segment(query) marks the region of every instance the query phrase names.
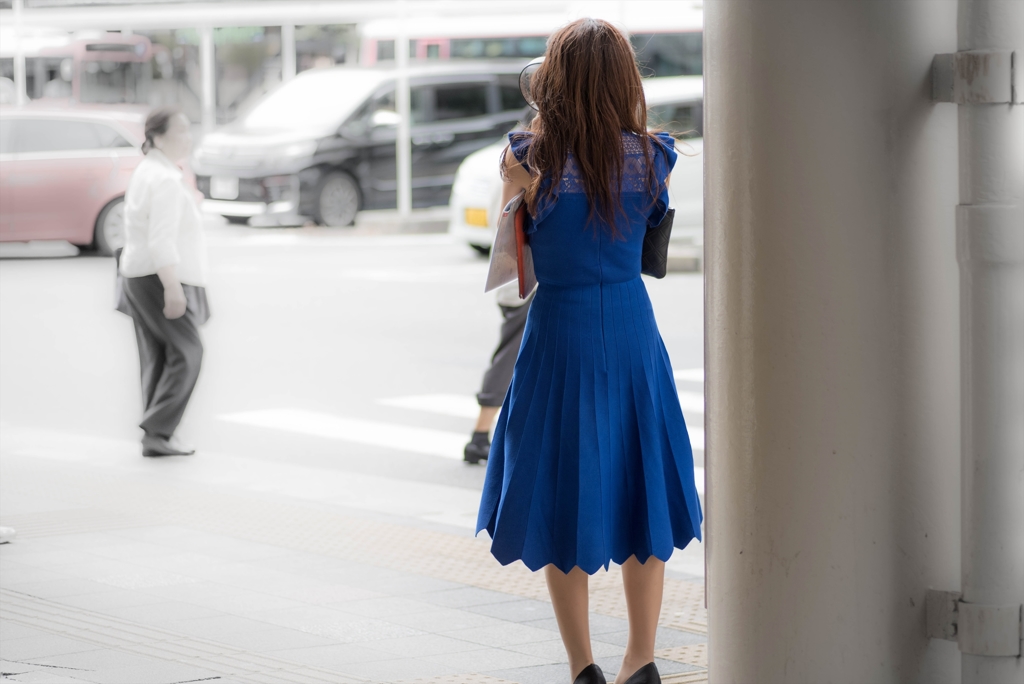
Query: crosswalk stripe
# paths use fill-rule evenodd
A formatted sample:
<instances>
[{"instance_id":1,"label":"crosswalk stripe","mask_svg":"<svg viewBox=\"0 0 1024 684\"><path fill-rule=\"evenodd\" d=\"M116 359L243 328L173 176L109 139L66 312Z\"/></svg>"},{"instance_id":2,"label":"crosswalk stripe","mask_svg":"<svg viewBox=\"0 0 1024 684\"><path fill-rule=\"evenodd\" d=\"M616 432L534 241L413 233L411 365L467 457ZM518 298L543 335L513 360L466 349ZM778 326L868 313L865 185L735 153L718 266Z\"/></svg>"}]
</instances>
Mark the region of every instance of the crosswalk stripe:
<instances>
[{"instance_id":1,"label":"crosswalk stripe","mask_svg":"<svg viewBox=\"0 0 1024 684\"><path fill-rule=\"evenodd\" d=\"M678 369L674 371L674 376L677 381L698 382L704 382L704 371L703 366L699 368L683 369Z\"/></svg>"},{"instance_id":2,"label":"crosswalk stripe","mask_svg":"<svg viewBox=\"0 0 1024 684\"><path fill-rule=\"evenodd\" d=\"M266 494L271 493L283 496L470 529L474 529L480 495L479 490L410 480L260 459L203 450L194 458L163 461L157 474L152 462L138 457L138 441L104 438L88 435L19 427L4 424L2 428L5 458L39 458L99 469L110 469L130 474L134 477L155 477ZM704 499L704 468L696 467L694 471L697 493Z\"/></svg>"},{"instance_id":3,"label":"crosswalk stripe","mask_svg":"<svg viewBox=\"0 0 1024 684\"><path fill-rule=\"evenodd\" d=\"M380 399L375 402L380 405L409 409L464 418L477 418L480 408L475 397L468 395L442 394L429 394Z\"/></svg>"},{"instance_id":4,"label":"crosswalk stripe","mask_svg":"<svg viewBox=\"0 0 1024 684\"><path fill-rule=\"evenodd\" d=\"M678 396L681 407L684 412L700 414L704 414L704 395L701 393L693 392L679 391Z\"/></svg>"},{"instance_id":5,"label":"crosswalk stripe","mask_svg":"<svg viewBox=\"0 0 1024 684\"><path fill-rule=\"evenodd\" d=\"M429 395L416 395L379 399L375 402L380 405L421 411L463 418L477 418L479 411L479 406L475 398L470 395L442 394L431 394ZM687 413L698 414L704 414L704 398L703 394L696 392L679 391L678 396L682 410Z\"/></svg>"},{"instance_id":6,"label":"crosswalk stripe","mask_svg":"<svg viewBox=\"0 0 1024 684\"><path fill-rule=\"evenodd\" d=\"M692 424L693 423L687 423L687 431L690 439L692 451L703 451L705 447L704 443L705 439L705 433L703 428Z\"/></svg>"},{"instance_id":7,"label":"crosswalk stripe","mask_svg":"<svg viewBox=\"0 0 1024 684\"><path fill-rule=\"evenodd\" d=\"M462 460L467 434L360 419L342 417L300 409L284 408L260 410L227 414L219 417L225 421L338 440L458 460ZM687 424L692 450L704 450L704 430L696 425Z\"/></svg>"},{"instance_id":8,"label":"crosswalk stripe","mask_svg":"<svg viewBox=\"0 0 1024 684\"><path fill-rule=\"evenodd\" d=\"M351 418L342 417L295 408L280 408L235 413L219 416L225 421L345 441L458 460L462 460L464 447L467 441L466 434Z\"/></svg>"},{"instance_id":9,"label":"crosswalk stripe","mask_svg":"<svg viewBox=\"0 0 1024 684\"><path fill-rule=\"evenodd\" d=\"M430 395L417 395L380 399L375 402L379 405L408 409L462 418L477 418L479 407L474 397L470 395L438 394ZM693 450L704 450L704 433L703 428L704 398L702 393L682 391L678 393L681 408L687 416L687 427Z\"/></svg>"},{"instance_id":10,"label":"crosswalk stripe","mask_svg":"<svg viewBox=\"0 0 1024 684\"><path fill-rule=\"evenodd\" d=\"M461 528L474 529L480 497L479 490L413 480L267 460L204 450L193 458L161 461L159 472L154 472L153 461L139 458L139 442L27 428L15 428L5 424L3 430L4 457L31 457L78 464L85 467L117 470L138 477L156 477L265 494L272 494L400 517L407 517Z\"/></svg>"}]
</instances>

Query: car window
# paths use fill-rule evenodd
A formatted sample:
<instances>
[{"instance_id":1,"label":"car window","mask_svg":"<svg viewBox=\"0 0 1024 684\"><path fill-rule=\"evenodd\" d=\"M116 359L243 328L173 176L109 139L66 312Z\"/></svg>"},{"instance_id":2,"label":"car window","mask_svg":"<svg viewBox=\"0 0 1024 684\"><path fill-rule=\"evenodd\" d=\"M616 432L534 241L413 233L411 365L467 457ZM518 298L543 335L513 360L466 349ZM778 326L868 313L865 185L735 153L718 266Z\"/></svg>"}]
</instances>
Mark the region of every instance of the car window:
<instances>
[{"instance_id":1,"label":"car window","mask_svg":"<svg viewBox=\"0 0 1024 684\"><path fill-rule=\"evenodd\" d=\"M381 84L380 74L370 71L323 69L312 69L303 72L297 77L280 86L263 98L246 114L241 118L238 125L247 130L323 130L335 127L358 109Z\"/></svg>"},{"instance_id":2,"label":"car window","mask_svg":"<svg viewBox=\"0 0 1024 684\"><path fill-rule=\"evenodd\" d=\"M427 88L420 86L410 88L410 111L413 125L423 123L428 120L427 107ZM396 111L395 96L395 92L392 90L380 96L372 102L368 109L368 113L372 113L379 110Z\"/></svg>"},{"instance_id":3,"label":"car window","mask_svg":"<svg viewBox=\"0 0 1024 684\"><path fill-rule=\"evenodd\" d=\"M487 95L488 86L484 84L461 84L457 85L438 86L435 90L435 119L439 121L482 116L488 114Z\"/></svg>"},{"instance_id":4,"label":"car window","mask_svg":"<svg viewBox=\"0 0 1024 684\"><path fill-rule=\"evenodd\" d=\"M99 141L101 146L105 148L117 148L132 147L134 146L112 127L102 124L93 124L96 128Z\"/></svg>"},{"instance_id":5,"label":"car window","mask_svg":"<svg viewBox=\"0 0 1024 684\"><path fill-rule=\"evenodd\" d=\"M13 136L13 152L21 153L90 150L121 146L118 141L128 144L116 131L104 125L90 122L58 119L19 119L17 127L17 135Z\"/></svg>"},{"instance_id":6,"label":"car window","mask_svg":"<svg viewBox=\"0 0 1024 684\"><path fill-rule=\"evenodd\" d=\"M502 111L520 110L526 107L527 103L523 97L518 85L501 85L499 88L500 102Z\"/></svg>"},{"instance_id":7,"label":"car window","mask_svg":"<svg viewBox=\"0 0 1024 684\"><path fill-rule=\"evenodd\" d=\"M698 138L703 136L702 103L691 102L657 105L648 108L648 126L663 129L677 137L686 138Z\"/></svg>"},{"instance_id":8,"label":"car window","mask_svg":"<svg viewBox=\"0 0 1024 684\"><path fill-rule=\"evenodd\" d=\"M0 154L7 154L13 152L12 146L13 136L13 131L17 120L5 119L0 119Z\"/></svg>"}]
</instances>

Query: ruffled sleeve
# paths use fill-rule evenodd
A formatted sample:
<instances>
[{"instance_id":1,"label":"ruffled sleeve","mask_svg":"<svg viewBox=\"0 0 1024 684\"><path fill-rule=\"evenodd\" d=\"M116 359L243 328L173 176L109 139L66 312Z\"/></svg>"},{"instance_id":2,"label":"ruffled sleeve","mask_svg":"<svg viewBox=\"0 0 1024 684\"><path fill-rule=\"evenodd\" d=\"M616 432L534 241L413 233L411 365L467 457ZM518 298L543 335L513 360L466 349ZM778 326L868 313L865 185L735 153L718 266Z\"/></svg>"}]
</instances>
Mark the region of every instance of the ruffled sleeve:
<instances>
[{"instance_id":1,"label":"ruffled sleeve","mask_svg":"<svg viewBox=\"0 0 1024 684\"><path fill-rule=\"evenodd\" d=\"M665 217L670 203L668 188L665 181L675 164L678 156L675 150L675 140L669 132L658 132L653 135L657 143L654 147L655 176L659 184L659 190L647 222L649 226L657 226Z\"/></svg>"},{"instance_id":2,"label":"ruffled sleeve","mask_svg":"<svg viewBox=\"0 0 1024 684\"><path fill-rule=\"evenodd\" d=\"M527 131L512 131L508 135L511 150L516 159L528 172L532 172L526 162L527 154L529 146L532 142L533 134Z\"/></svg>"},{"instance_id":3,"label":"ruffled sleeve","mask_svg":"<svg viewBox=\"0 0 1024 684\"><path fill-rule=\"evenodd\" d=\"M552 180L546 176L541 182L538 191L540 196L538 201L535 215L528 214L524 229L527 234L533 234L537 229L537 224L549 215L555 206L559 189L558 184L554 188L554 194L551 194ZM513 131L508 134L511 150L516 159L531 175L534 173L527 163L527 153L533 138L532 132L524 131Z\"/></svg>"}]
</instances>

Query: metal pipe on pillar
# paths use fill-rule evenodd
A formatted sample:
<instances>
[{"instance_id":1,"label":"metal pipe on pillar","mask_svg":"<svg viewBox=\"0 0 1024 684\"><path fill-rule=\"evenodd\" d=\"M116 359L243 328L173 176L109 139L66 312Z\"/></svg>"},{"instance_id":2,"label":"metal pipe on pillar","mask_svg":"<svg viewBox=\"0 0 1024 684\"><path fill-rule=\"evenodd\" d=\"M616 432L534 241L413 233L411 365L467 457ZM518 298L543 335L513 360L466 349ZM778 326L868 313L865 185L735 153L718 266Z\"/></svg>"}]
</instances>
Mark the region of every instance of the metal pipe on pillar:
<instances>
[{"instance_id":1,"label":"metal pipe on pillar","mask_svg":"<svg viewBox=\"0 0 1024 684\"><path fill-rule=\"evenodd\" d=\"M211 131L216 127L216 83L215 79L216 71L215 56L214 33L212 26L204 26L199 29L200 39L201 102L202 120L202 127L205 134Z\"/></svg>"},{"instance_id":2,"label":"metal pipe on pillar","mask_svg":"<svg viewBox=\"0 0 1024 684\"><path fill-rule=\"evenodd\" d=\"M410 43L407 24L407 7L405 1L400 1L397 6L398 16L398 34L395 41L395 56L397 71L395 100L396 111L399 115L396 140L396 160L397 206L400 221L404 223L410 219L412 206L411 189L411 110L409 78L409 53Z\"/></svg>"},{"instance_id":3,"label":"metal pipe on pillar","mask_svg":"<svg viewBox=\"0 0 1024 684\"><path fill-rule=\"evenodd\" d=\"M296 74L296 51L295 26L290 24L281 25L281 49L282 71L282 81L286 82L293 78Z\"/></svg>"},{"instance_id":4,"label":"metal pipe on pillar","mask_svg":"<svg viewBox=\"0 0 1024 684\"><path fill-rule=\"evenodd\" d=\"M13 68L13 78L16 90L16 104L20 106L27 102L26 60L24 51L23 34L24 30L23 19L24 0L13 0L12 10L14 14L15 36L15 52Z\"/></svg>"},{"instance_id":5,"label":"metal pipe on pillar","mask_svg":"<svg viewBox=\"0 0 1024 684\"><path fill-rule=\"evenodd\" d=\"M958 22L959 76L972 91L959 103L960 203L957 209L957 249L961 280L962 466L962 495L961 598L958 629L963 684L1024 683L1020 610L1024 600L1024 108L1020 91L1024 82L1019 73L1024 57L1024 3L1014 0L960 0ZM980 92L988 75L1000 81ZM1016 87L1009 80L1018 69ZM998 61L1009 62L1000 70Z\"/></svg>"}]
</instances>

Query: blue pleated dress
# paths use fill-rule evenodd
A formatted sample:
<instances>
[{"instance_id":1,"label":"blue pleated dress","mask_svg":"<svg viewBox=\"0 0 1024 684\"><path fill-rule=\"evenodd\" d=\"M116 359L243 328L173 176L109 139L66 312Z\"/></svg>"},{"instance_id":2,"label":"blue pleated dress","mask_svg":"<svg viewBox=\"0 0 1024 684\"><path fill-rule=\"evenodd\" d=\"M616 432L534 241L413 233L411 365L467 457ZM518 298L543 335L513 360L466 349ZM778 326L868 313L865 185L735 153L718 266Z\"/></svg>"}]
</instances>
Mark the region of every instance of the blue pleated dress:
<instances>
[{"instance_id":1,"label":"blue pleated dress","mask_svg":"<svg viewBox=\"0 0 1024 684\"><path fill-rule=\"evenodd\" d=\"M542 200L527 227L539 286L530 310L513 377L501 409L491 446L476 531L487 530L492 540L491 552L504 565L520 559L533 571L552 563L565 573L577 565L589 574L635 555L643 563L652 555L662 561L700 535L701 510L695 486L692 452L668 355L656 324L650 299L640 275L642 243L647 226L659 224L668 207L668 190L649 189L641 137L623 133L625 163L621 196L626 216L617 220L618 237L589 220L590 206L571 154L553 200ZM672 137L660 133L651 155L660 187L676 161ZM511 133L511 150L524 166L530 134Z\"/></svg>"}]
</instances>

